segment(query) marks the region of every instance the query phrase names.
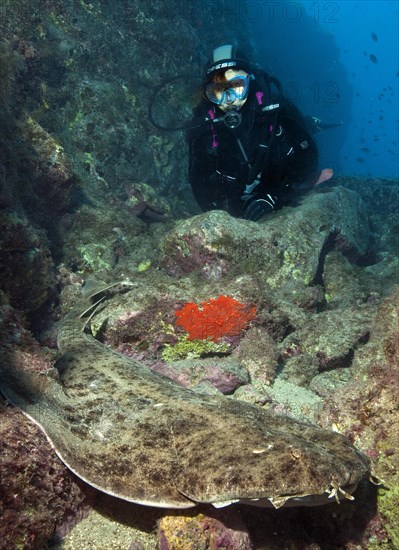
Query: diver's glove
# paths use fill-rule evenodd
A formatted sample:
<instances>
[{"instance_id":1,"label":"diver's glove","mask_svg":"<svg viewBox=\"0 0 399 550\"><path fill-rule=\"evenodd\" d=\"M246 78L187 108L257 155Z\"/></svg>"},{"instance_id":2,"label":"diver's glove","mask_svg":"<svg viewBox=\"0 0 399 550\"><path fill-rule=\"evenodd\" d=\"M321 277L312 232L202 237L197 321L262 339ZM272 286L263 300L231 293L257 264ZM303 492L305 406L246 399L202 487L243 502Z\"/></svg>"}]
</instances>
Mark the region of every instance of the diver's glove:
<instances>
[{"instance_id":1,"label":"diver's glove","mask_svg":"<svg viewBox=\"0 0 399 550\"><path fill-rule=\"evenodd\" d=\"M249 205L245 207L243 214L243 218L247 220L254 221L258 221L259 219L267 214L272 213L274 210L276 202L275 198L268 194L266 198L262 198L252 201Z\"/></svg>"}]
</instances>

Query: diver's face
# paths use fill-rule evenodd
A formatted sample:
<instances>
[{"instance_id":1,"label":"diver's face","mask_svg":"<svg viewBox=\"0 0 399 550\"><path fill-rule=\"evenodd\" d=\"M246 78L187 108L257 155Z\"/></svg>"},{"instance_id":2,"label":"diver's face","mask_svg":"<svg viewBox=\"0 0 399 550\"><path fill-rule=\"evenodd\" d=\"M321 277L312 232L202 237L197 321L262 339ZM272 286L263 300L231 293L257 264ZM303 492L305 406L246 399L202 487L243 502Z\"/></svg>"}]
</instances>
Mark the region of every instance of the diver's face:
<instances>
[{"instance_id":1,"label":"diver's face","mask_svg":"<svg viewBox=\"0 0 399 550\"><path fill-rule=\"evenodd\" d=\"M235 110L239 110L245 103L247 99L249 87L249 80L248 73L242 70L236 70L230 69L224 72L224 80L220 81L212 81L207 87L205 92L208 98L211 101L217 104L221 110L226 111L234 109Z\"/></svg>"}]
</instances>

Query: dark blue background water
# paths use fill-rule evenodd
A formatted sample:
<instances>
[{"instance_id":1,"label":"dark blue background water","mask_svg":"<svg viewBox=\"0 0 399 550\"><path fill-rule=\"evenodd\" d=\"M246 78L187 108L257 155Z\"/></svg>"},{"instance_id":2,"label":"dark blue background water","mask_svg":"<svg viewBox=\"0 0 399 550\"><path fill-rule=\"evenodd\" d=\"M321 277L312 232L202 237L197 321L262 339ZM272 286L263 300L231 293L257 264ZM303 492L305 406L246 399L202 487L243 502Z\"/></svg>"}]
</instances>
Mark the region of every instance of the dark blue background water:
<instances>
[{"instance_id":1,"label":"dark blue background water","mask_svg":"<svg viewBox=\"0 0 399 550\"><path fill-rule=\"evenodd\" d=\"M362 1L281 2L270 0L247 0L239 8L225 1L226 16L234 17L250 23L253 30L260 63L263 67L281 80L287 96L298 104L304 113L320 117L326 122L344 122L341 128L325 131L318 135L322 166L335 168L336 173L351 175L367 175L398 178L398 170L398 2L394 0Z\"/></svg>"}]
</instances>

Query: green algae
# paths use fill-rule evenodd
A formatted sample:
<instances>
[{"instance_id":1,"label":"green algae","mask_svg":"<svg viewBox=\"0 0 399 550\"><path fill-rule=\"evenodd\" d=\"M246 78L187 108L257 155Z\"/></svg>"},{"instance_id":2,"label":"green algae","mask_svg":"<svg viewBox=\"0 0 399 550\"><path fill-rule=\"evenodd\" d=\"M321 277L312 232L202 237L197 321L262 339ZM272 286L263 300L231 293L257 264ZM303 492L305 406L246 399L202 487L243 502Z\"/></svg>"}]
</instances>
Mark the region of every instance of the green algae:
<instances>
[{"instance_id":1,"label":"green algae","mask_svg":"<svg viewBox=\"0 0 399 550\"><path fill-rule=\"evenodd\" d=\"M378 492L378 509L384 519L384 528L388 535L390 541L371 540L369 545L367 546L367 550L384 550L399 549L399 486L395 485L386 490L381 488Z\"/></svg>"},{"instance_id":2,"label":"green algae","mask_svg":"<svg viewBox=\"0 0 399 550\"><path fill-rule=\"evenodd\" d=\"M216 343L209 340L188 340L188 336L183 336L174 344L166 344L162 352L162 359L169 363L172 363L180 359L190 359L199 358L205 355L225 353L229 352L229 345L226 343Z\"/></svg>"},{"instance_id":3,"label":"green algae","mask_svg":"<svg viewBox=\"0 0 399 550\"><path fill-rule=\"evenodd\" d=\"M150 268L152 264L151 260L147 260L139 263L139 264L137 267L137 272L141 273L146 271Z\"/></svg>"},{"instance_id":4,"label":"green algae","mask_svg":"<svg viewBox=\"0 0 399 550\"><path fill-rule=\"evenodd\" d=\"M114 256L110 257L109 248L105 244L99 243L91 243L79 246L78 247L78 251L81 256L86 268L93 272L96 272L102 270L111 270L113 262L113 257Z\"/></svg>"},{"instance_id":5,"label":"green algae","mask_svg":"<svg viewBox=\"0 0 399 550\"><path fill-rule=\"evenodd\" d=\"M399 488L396 487L389 496L380 499L380 507L381 514L385 517L386 521L384 526L391 540L392 548L399 548L399 533L398 529L399 521Z\"/></svg>"}]
</instances>

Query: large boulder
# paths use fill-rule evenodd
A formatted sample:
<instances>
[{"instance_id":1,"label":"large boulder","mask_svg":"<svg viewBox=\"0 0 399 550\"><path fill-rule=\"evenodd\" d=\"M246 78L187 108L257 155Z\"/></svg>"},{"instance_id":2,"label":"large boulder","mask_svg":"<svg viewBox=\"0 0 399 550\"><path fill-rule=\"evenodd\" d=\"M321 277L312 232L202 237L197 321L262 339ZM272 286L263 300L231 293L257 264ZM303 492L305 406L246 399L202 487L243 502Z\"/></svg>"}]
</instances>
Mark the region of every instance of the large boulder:
<instances>
[{"instance_id":1,"label":"large boulder","mask_svg":"<svg viewBox=\"0 0 399 550\"><path fill-rule=\"evenodd\" d=\"M44 231L33 225L23 213L6 209L0 212L0 265L1 277L0 286L8 297L12 306L20 309L26 313L34 312L44 305L53 293L56 282L53 260L50 251L48 240Z\"/></svg>"},{"instance_id":2,"label":"large boulder","mask_svg":"<svg viewBox=\"0 0 399 550\"><path fill-rule=\"evenodd\" d=\"M288 207L258 223L233 218L224 211L211 211L183 221L166 236L161 244L163 255L163 265L170 275L180 276L196 272L211 280L216 280L225 275L261 272L270 286L276 288L294 279L308 285L318 279L326 253L334 249L342 250L353 261L366 252L369 239L367 214L358 193L339 187L327 191L310 195L304 199L302 206L294 208Z\"/></svg>"},{"instance_id":3,"label":"large boulder","mask_svg":"<svg viewBox=\"0 0 399 550\"><path fill-rule=\"evenodd\" d=\"M304 324L285 338L281 345L281 350L286 359L300 358L304 353L308 360L312 357L316 362L318 372L339 368L349 367L353 358L353 352L359 345L368 342L371 322L374 314L374 308L366 304L355 309L326 310L307 318Z\"/></svg>"},{"instance_id":4,"label":"large boulder","mask_svg":"<svg viewBox=\"0 0 399 550\"><path fill-rule=\"evenodd\" d=\"M399 548L399 455L397 451L399 436L399 403L398 392L399 370L399 286L383 301L373 322L369 342L356 351L351 367L352 379L340 388L336 388L326 399L323 407L320 412L320 424L327 428L333 426L361 448L371 459L382 486L378 493L378 511L373 522L373 535L381 540L384 535L390 542L389 548Z\"/></svg>"},{"instance_id":5,"label":"large boulder","mask_svg":"<svg viewBox=\"0 0 399 550\"><path fill-rule=\"evenodd\" d=\"M48 547L48 541L57 534L65 534L81 517L85 496L71 473L52 451L46 438L42 431L18 409L10 407L6 400L0 394L0 439L1 443L0 466L0 549L24 548L26 550L36 550ZM55 354L47 349L41 348L31 335L21 314L8 303L6 295L0 290L0 365L13 365L17 369L44 374L50 370L55 359Z\"/></svg>"}]
</instances>

